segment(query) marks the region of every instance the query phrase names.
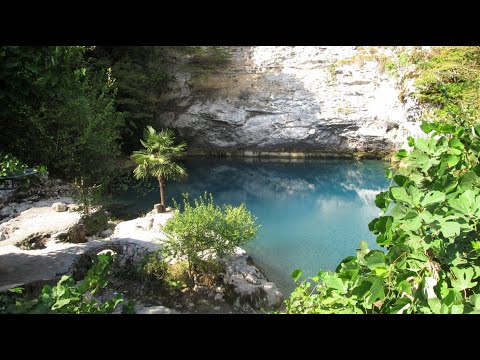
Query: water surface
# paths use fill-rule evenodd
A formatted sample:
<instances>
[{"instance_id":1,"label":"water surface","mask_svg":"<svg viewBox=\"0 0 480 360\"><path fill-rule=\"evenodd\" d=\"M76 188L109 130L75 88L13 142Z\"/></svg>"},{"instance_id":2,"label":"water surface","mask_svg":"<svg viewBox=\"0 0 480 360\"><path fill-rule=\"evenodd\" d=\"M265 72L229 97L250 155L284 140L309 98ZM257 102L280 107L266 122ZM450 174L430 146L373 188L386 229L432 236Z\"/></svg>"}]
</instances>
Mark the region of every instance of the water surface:
<instances>
[{"instance_id":1,"label":"water surface","mask_svg":"<svg viewBox=\"0 0 480 360\"><path fill-rule=\"evenodd\" d=\"M172 205L171 197L181 203L181 192L187 192L195 198L207 191L213 193L215 202L237 205L244 202L262 226L256 239L244 246L256 264L266 275L268 279L275 282L286 296L294 287L290 274L294 268L302 268L305 274L314 275L321 269L333 270L344 257L354 254L360 240L367 240L372 247L376 247L374 235L369 232L367 224L380 213L374 204L375 195L389 186L384 176L387 163L373 160L358 161L350 160L303 160L299 161L281 160L194 158L183 161L190 177L185 183L167 183L166 192L168 199L167 205ZM148 212L159 199L157 184L152 180L153 188L143 197L134 189L120 196L124 208L132 215Z\"/></svg>"}]
</instances>

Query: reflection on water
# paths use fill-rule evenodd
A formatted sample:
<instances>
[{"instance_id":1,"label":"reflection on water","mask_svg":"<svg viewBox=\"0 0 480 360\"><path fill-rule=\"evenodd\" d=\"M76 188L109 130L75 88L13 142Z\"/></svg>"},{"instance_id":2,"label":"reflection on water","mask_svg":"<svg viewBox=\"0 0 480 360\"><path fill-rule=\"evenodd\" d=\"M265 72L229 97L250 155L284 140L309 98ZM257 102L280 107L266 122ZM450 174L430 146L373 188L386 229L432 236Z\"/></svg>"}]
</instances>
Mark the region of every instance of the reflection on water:
<instances>
[{"instance_id":1,"label":"reflection on water","mask_svg":"<svg viewBox=\"0 0 480 360\"><path fill-rule=\"evenodd\" d=\"M213 193L216 203L229 203L236 205L244 202L262 226L256 239L244 247L269 279L275 282L287 295L294 287L289 275L294 268L302 268L307 275L315 275L319 269L334 269L344 257L354 254L360 240L366 240L375 248L374 236L368 231L368 222L379 214L374 204L375 195L389 186L384 176L386 163L378 161L326 160L282 161L250 159L189 159L184 162L190 177L186 183L167 183L166 190L170 206L172 197L181 203L181 192L187 192L195 198L206 191ZM154 188L144 197L138 197L134 190L120 196L123 206L132 215L149 211L158 199L158 191L153 181Z\"/></svg>"}]
</instances>

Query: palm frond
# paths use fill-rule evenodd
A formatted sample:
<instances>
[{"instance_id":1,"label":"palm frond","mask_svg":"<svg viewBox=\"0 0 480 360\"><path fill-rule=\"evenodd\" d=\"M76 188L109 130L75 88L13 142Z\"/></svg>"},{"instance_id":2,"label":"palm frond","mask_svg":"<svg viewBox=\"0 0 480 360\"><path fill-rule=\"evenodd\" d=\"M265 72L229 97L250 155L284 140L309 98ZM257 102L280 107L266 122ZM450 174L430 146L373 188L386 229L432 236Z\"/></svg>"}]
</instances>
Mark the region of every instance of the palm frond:
<instances>
[{"instance_id":1,"label":"palm frond","mask_svg":"<svg viewBox=\"0 0 480 360\"><path fill-rule=\"evenodd\" d=\"M147 126L144 130L144 138L140 141L145 149L134 151L130 157L136 162L137 166L134 171L135 178L141 178L148 175L156 177L163 177L167 179L180 180L187 177L186 169L173 161L185 153L186 147L185 143L175 145L175 135L173 130L169 129L162 129L158 132L151 126Z\"/></svg>"}]
</instances>

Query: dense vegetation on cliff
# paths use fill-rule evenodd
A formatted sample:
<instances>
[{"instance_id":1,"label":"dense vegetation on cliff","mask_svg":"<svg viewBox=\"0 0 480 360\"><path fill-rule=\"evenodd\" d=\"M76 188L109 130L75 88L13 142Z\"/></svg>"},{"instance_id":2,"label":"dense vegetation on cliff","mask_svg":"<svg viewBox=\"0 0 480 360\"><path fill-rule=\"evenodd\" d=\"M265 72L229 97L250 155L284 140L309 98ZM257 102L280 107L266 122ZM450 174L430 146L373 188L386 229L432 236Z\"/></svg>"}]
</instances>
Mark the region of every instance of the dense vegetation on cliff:
<instances>
[{"instance_id":1,"label":"dense vegetation on cliff","mask_svg":"<svg viewBox=\"0 0 480 360\"><path fill-rule=\"evenodd\" d=\"M10 154L30 166L45 165L54 176L69 180L82 177L87 183L97 183L118 171L119 166L133 150L137 149L145 126L154 124L159 99L175 77L175 65L179 57L187 57L186 65L198 77L209 73L211 59L221 56L216 47L154 47L136 46L132 47L80 46L0 46L0 153Z\"/></svg>"}]
</instances>

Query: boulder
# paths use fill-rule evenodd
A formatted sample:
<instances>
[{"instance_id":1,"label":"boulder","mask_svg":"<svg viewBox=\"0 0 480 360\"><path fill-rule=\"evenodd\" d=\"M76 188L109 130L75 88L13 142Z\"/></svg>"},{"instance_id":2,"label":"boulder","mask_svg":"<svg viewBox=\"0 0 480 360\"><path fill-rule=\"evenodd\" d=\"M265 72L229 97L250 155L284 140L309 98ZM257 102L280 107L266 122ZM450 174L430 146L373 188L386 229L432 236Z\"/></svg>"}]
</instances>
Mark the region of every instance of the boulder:
<instances>
[{"instance_id":1,"label":"boulder","mask_svg":"<svg viewBox=\"0 0 480 360\"><path fill-rule=\"evenodd\" d=\"M179 313L176 311L168 308L164 306L152 306L150 307L138 307L136 311L137 314L172 314Z\"/></svg>"},{"instance_id":2,"label":"boulder","mask_svg":"<svg viewBox=\"0 0 480 360\"><path fill-rule=\"evenodd\" d=\"M68 205L64 203L60 202L57 202L52 204L52 209L57 212L63 212L68 210Z\"/></svg>"},{"instance_id":3,"label":"boulder","mask_svg":"<svg viewBox=\"0 0 480 360\"><path fill-rule=\"evenodd\" d=\"M107 229L101 232L101 236L104 238L110 237L113 233L114 232L110 229Z\"/></svg>"},{"instance_id":4,"label":"boulder","mask_svg":"<svg viewBox=\"0 0 480 360\"><path fill-rule=\"evenodd\" d=\"M238 248L236 253L228 258L219 260L224 264L225 268L224 282L227 290L225 295L228 300L232 302L235 306L244 310L258 310L262 308L269 310L276 309L282 304L283 296L279 289L273 282L269 282L265 277L252 263L251 259L243 249ZM217 295L214 299L217 300Z\"/></svg>"},{"instance_id":5,"label":"boulder","mask_svg":"<svg viewBox=\"0 0 480 360\"><path fill-rule=\"evenodd\" d=\"M77 223L77 224L73 226L69 229L67 233L67 237L66 241L72 243L83 243L87 242L86 234L84 225L81 223Z\"/></svg>"}]
</instances>

